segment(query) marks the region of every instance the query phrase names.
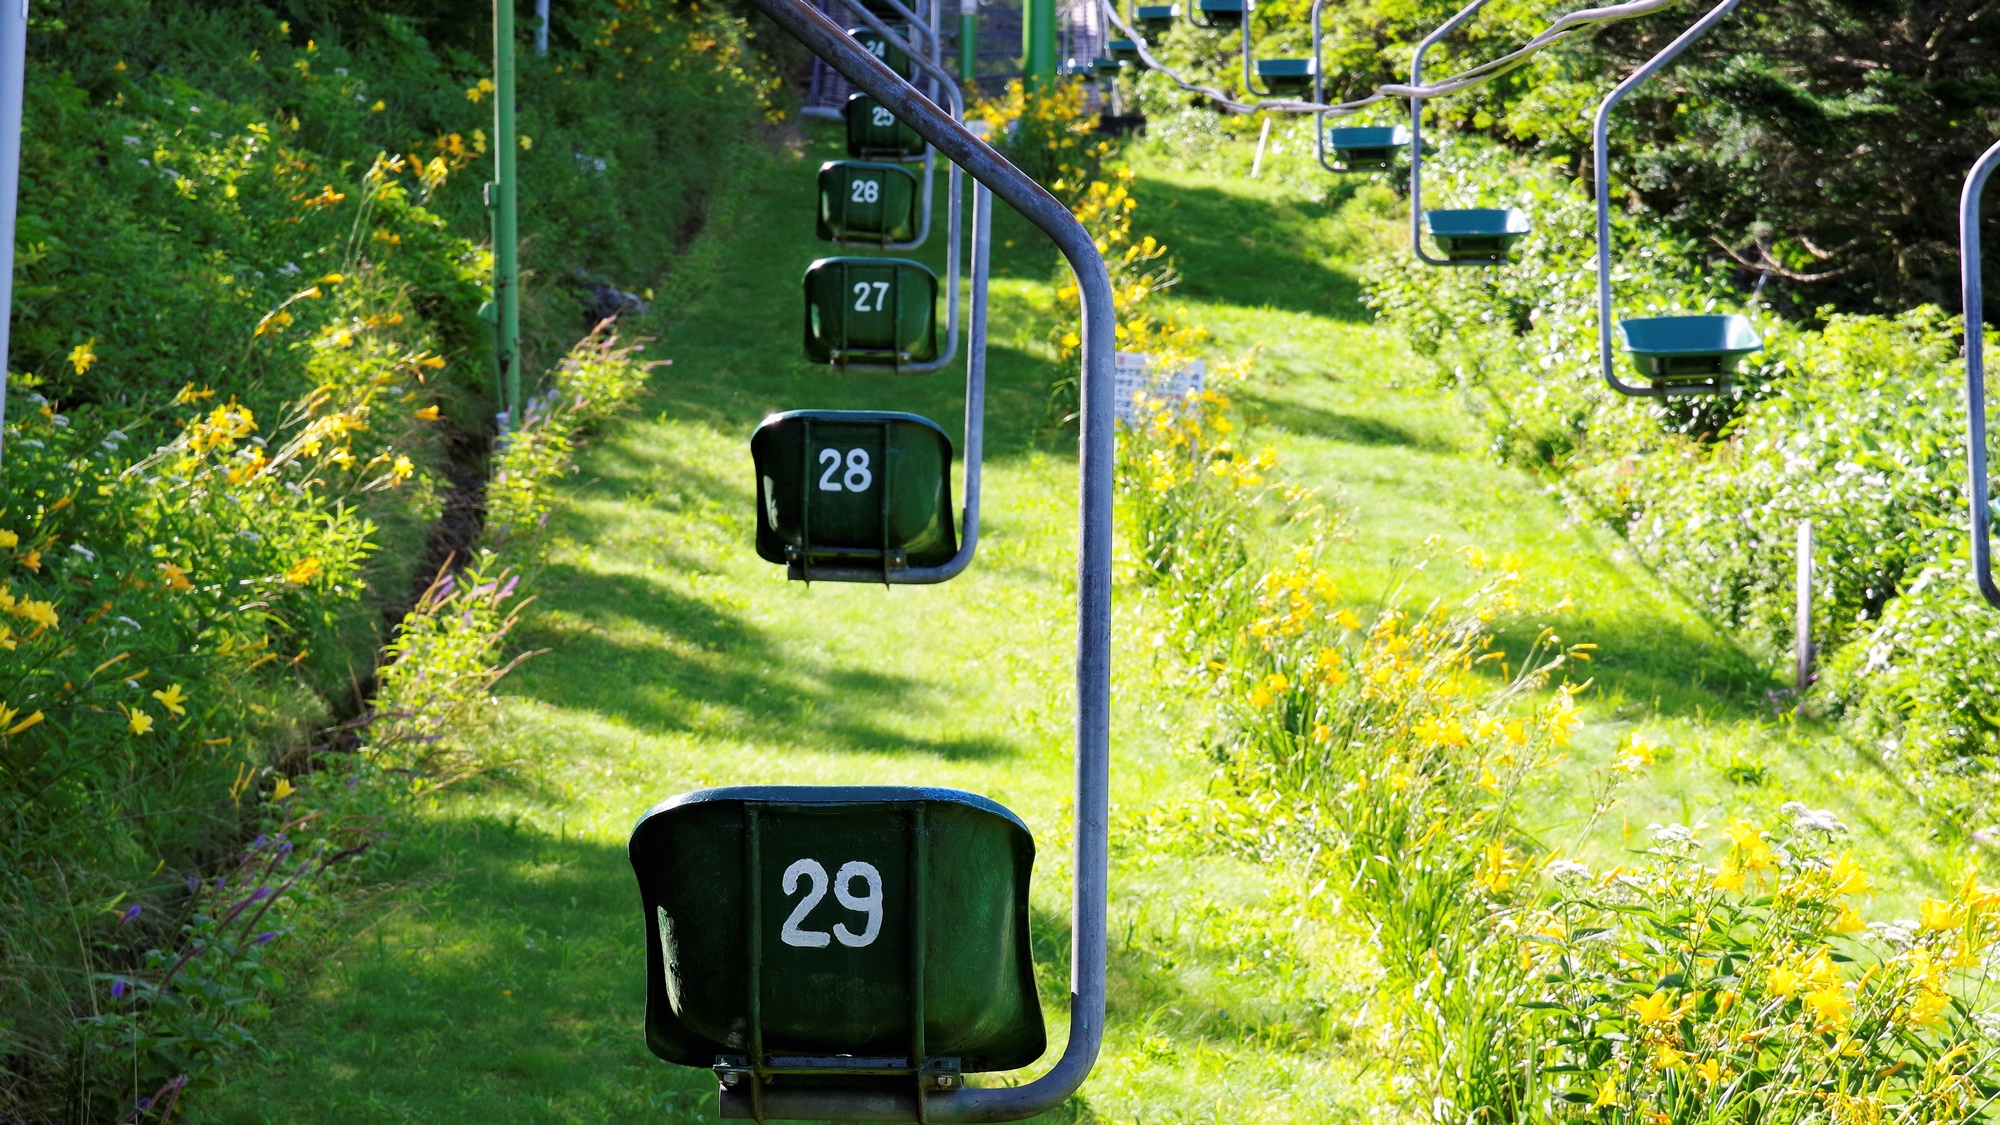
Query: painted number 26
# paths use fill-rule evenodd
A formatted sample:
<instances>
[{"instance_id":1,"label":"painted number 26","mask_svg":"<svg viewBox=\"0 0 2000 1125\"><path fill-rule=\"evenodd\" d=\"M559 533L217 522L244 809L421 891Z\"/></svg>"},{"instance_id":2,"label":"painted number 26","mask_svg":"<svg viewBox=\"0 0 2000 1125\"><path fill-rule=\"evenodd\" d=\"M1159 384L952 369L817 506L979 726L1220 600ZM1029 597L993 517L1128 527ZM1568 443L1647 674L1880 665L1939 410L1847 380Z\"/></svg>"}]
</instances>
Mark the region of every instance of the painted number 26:
<instances>
[{"instance_id":1,"label":"painted number 26","mask_svg":"<svg viewBox=\"0 0 2000 1125\"><path fill-rule=\"evenodd\" d=\"M883 883L877 867L862 861L851 861L841 866L830 882L834 895L841 907L866 916L858 934L843 921L834 925L831 932L803 928L802 924L826 896L830 884L826 868L814 859L802 858L793 862L783 873L781 888L785 896L805 892L782 926L780 937L786 945L804 948L827 948L834 939L847 948L860 948L872 944L880 934L883 918ZM852 891L856 882L862 885L863 893L857 895Z\"/></svg>"},{"instance_id":2,"label":"painted number 26","mask_svg":"<svg viewBox=\"0 0 2000 1125\"><path fill-rule=\"evenodd\" d=\"M872 484L869 452L861 447L847 450L844 459L846 470L837 480L835 474L842 468L843 458L839 449L823 448L818 455L819 462L827 467L818 482L819 490L826 491L866 492Z\"/></svg>"},{"instance_id":3,"label":"painted number 26","mask_svg":"<svg viewBox=\"0 0 2000 1125\"><path fill-rule=\"evenodd\" d=\"M859 179L852 182L851 202L866 203L873 203L879 200L881 185L880 180L868 179Z\"/></svg>"}]
</instances>

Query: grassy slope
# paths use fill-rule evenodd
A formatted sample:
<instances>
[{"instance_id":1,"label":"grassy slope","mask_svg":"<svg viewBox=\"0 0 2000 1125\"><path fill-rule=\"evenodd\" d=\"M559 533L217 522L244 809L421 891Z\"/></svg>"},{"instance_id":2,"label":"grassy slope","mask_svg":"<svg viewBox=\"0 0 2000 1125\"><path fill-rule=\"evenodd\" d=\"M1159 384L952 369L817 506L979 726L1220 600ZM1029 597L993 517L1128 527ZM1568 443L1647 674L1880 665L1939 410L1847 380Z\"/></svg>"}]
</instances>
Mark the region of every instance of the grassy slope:
<instances>
[{"instance_id":1,"label":"grassy slope","mask_svg":"<svg viewBox=\"0 0 2000 1125\"><path fill-rule=\"evenodd\" d=\"M787 585L751 554L745 436L766 411L783 406L899 406L953 425L960 403L951 378L834 377L797 359L797 273L812 255L810 169L832 150L819 141L752 172L759 189L712 224L713 281L679 307L657 355L671 358L643 412L588 452L526 643L551 649L509 681L505 749L521 763L441 805L431 836L408 847L409 887L328 954L311 993L278 1016L278 1057L231 1080L218 1102L227 1121L691 1121L714 1116L713 1079L653 1062L639 1041L641 928L621 847L632 820L653 801L694 786L731 782L935 782L984 791L1019 811L1035 831L1042 857L1034 901L1044 1001L1061 995L1064 976L1072 444L1045 425L1030 308L1046 299L1047 248L1016 221L1000 216L987 524L980 563L960 581L929 590ZM1837 741L1760 722L1761 678L1729 644L1627 562L1613 540L1574 521L1534 482L1489 468L1456 405L1414 385L1412 361L1358 307L1351 231L1292 187L1243 178L1231 152L1210 174L1142 169L1140 224L1173 246L1188 279L1179 296L1229 352L1260 342L1265 362L1246 394L1294 471L1355 506L1355 546L1341 561L1345 583L1363 597L1387 587L1426 535L1519 555L1534 601L1572 604L1520 623L1511 640L1543 623L1606 646L1574 774L1579 786L1625 726L1638 721L1677 748L1656 789L1613 817L1603 845L1617 847L1622 824L1763 809L1795 797L1882 823L1865 848L1886 857L1908 807ZM1151 660L1129 588L1120 595L1112 1043L1085 1093L1091 1114L1107 1120L1358 1121L1384 1094L1366 947L1291 873L1219 859L1139 827L1146 809L1199 791L1201 710ZM1575 801L1553 793L1545 815L1552 840L1575 814ZM1938 864L1921 849L1898 865Z\"/></svg>"}]
</instances>

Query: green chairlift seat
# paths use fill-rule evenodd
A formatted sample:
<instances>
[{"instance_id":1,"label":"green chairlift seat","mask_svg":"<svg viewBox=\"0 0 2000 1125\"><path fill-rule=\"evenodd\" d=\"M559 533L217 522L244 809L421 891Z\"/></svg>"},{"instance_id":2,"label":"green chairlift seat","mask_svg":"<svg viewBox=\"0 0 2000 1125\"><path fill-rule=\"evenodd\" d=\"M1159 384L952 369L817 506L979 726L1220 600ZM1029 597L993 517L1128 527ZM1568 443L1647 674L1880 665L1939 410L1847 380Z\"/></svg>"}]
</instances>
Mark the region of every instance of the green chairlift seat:
<instances>
[{"instance_id":1,"label":"green chairlift seat","mask_svg":"<svg viewBox=\"0 0 2000 1125\"><path fill-rule=\"evenodd\" d=\"M896 366L930 361L938 356L936 304L939 286L935 274L924 264L906 259L841 257L816 260L808 266L803 281L806 308L805 351L811 360L845 366L851 363Z\"/></svg>"},{"instance_id":2,"label":"green chairlift seat","mask_svg":"<svg viewBox=\"0 0 2000 1125\"><path fill-rule=\"evenodd\" d=\"M1096 77L1096 70L1092 61L1071 59L1063 65L1063 72L1065 76L1079 78L1087 82L1093 81Z\"/></svg>"},{"instance_id":3,"label":"green chairlift seat","mask_svg":"<svg viewBox=\"0 0 2000 1125\"><path fill-rule=\"evenodd\" d=\"M1739 314L1683 315L1631 318L1617 321L1617 328L1636 370L1664 393L1702 393L1724 387L1744 356L1760 351L1764 344L1747 318Z\"/></svg>"},{"instance_id":4,"label":"green chairlift seat","mask_svg":"<svg viewBox=\"0 0 2000 1125\"><path fill-rule=\"evenodd\" d=\"M1256 59L1255 72L1259 81L1274 94L1304 97L1312 94L1315 75L1315 60L1311 58Z\"/></svg>"},{"instance_id":5,"label":"green chairlift seat","mask_svg":"<svg viewBox=\"0 0 2000 1125\"><path fill-rule=\"evenodd\" d=\"M1029 890L1035 844L1021 819L988 798L957 790L896 786L736 786L690 792L648 810L632 832L627 852L638 880L647 935L647 1046L666 1062L715 1069L724 1085L752 1094L780 1085L911 1090L919 1097L960 1087L963 1074L1017 1069L1036 1061L1047 1049L1030 944Z\"/></svg>"},{"instance_id":6,"label":"green chairlift seat","mask_svg":"<svg viewBox=\"0 0 2000 1125\"><path fill-rule=\"evenodd\" d=\"M1161 5L1140 5L1135 10L1135 20L1143 31L1150 36L1162 35L1172 30L1182 14L1180 5L1176 3Z\"/></svg>"},{"instance_id":7,"label":"green chairlift seat","mask_svg":"<svg viewBox=\"0 0 2000 1125\"><path fill-rule=\"evenodd\" d=\"M1526 215L1517 209L1458 209L1454 210L1426 210L1423 214L1426 229L1448 260L1457 263L1499 264L1507 261L1511 248L1531 230Z\"/></svg>"},{"instance_id":8,"label":"green chairlift seat","mask_svg":"<svg viewBox=\"0 0 2000 1125\"><path fill-rule=\"evenodd\" d=\"M883 159L912 160L923 156L927 144L915 130L895 117L893 112L865 93L854 93L842 108L846 129L848 155L858 159Z\"/></svg>"},{"instance_id":9,"label":"green chairlift seat","mask_svg":"<svg viewBox=\"0 0 2000 1125\"><path fill-rule=\"evenodd\" d=\"M1247 0L1196 0L1191 19L1199 26L1214 29L1232 29L1241 26L1245 13Z\"/></svg>"},{"instance_id":10,"label":"green chairlift seat","mask_svg":"<svg viewBox=\"0 0 2000 1125\"><path fill-rule=\"evenodd\" d=\"M916 175L902 165L846 161L825 162L818 171L817 235L821 240L845 243L906 243L915 239L919 223L919 185Z\"/></svg>"},{"instance_id":11,"label":"green chairlift seat","mask_svg":"<svg viewBox=\"0 0 2000 1125\"><path fill-rule=\"evenodd\" d=\"M848 34L858 41L876 58L905 80L912 79L914 72L913 65L905 52L890 42L887 37L870 28L850 28Z\"/></svg>"},{"instance_id":12,"label":"green chairlift seat","mask_svg":"<svg viewBox=\"0 0 2000 1125\"><path fill-rule=\"evenodd\" d=\"M1327 130L1327 143L1335 152L1341 170L1353 172L1366 171L1383 171L1392 169L1398 156L1410 144L1410 134L1405 126L1389 127L1334 127Z\"/></svg>"},{"instance_id":13,"label":"green chairlift seat","mask_svg":"<svg viewBox=\"0 0 2000 1125\"><path fill-rule=\"evenodd\" d=\"M1121 63L1142 66L1138 45L1131 39L1112 39L1106 42L1106 53L1108 57Z\"/></svg>"},{"instance_id":14,"label":"green chairlift seat","mask_svg":"<svg viewBox=\"0 0 2000 1125\"><path fill-rule=\"evenodd\" d=\"M889 571L944 565L958 552L950 499L951 441L937 425L917 415L890 412L807 410L770 415L760 424L750 443L757 477L757 552L766 561L786 565L792 579L812 581L814 567Z\"/></svg>"},{"instance_id":15,"label":"green chairlift seat","mask_svg":"<svg viewBox=\"0 0 2000 1125\"><path fill-rule=\"evenodd\" d=\"M1124 68L1125 64L1108 56L1099 56L1092 60L1091 66L1095 75L1099 77L1117 77Z\"/></svg>"}]
</instances>

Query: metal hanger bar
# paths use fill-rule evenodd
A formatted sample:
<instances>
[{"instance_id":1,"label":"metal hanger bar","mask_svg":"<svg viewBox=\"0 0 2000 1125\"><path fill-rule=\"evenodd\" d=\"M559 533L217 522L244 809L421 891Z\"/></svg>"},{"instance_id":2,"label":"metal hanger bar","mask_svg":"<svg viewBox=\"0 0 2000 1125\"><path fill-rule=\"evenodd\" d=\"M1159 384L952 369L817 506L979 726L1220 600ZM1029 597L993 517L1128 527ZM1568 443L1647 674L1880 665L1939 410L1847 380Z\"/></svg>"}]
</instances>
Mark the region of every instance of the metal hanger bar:
<instances>
[{"instance_id":1,"label":"metal hanger bar","mask_svg":"<svg viewBox=\"0 0 2000 1125\"><path fill-rule=\"evenodd\" d=\"M1637 397L1664 397L1665 392L1657 386L1642 387L1624 382L1616 375L1612 344L1611 241L1609 201L1609 173L1608 122L1612 111L1623 98L1670 62L1730 14L1742 0L1723 0L1612 90L1600 104L1595 117L1593 135L1593 165L1596 203L1597 273L1600 364L1602 375L1608 386L1619 394Z\"/></svg>"},{"instance_id":2,"label":"metal hanger bar","mask_svg":"<svg viewBox=\"0 0 2000 1125\"><path fill-rule=\"evenodd\" d=\"M1968 174L1960 197L1960 222L1962 302L1965 325L1965 370L1971 565L1975 584L1983 599L2000 609L2000 586L1996 586L1992 571L1990 482L1988 468L1984 365L1983 279L1980 224L1982 196L1988 180L2000 161L2000 142L1984 152Z\"/></svg>"},{"instance_id":3,"label":"metal hanger bar","mask_svg":"<svg viewBox=\"0 0 2000 1125\"><path fill-rule=\"evenodd\" d=\"M1243 8L1240 24L1240 48L1242 79L1245 89L1253 96L1266 99L1276 97L1271 90L1259 88L1255 83L1252 56L1251 29L1251 19L1254 8L1254 0L1243 0ZM1200 0L1190 0L1196 4Z\"/></svg>"},{"instance_id":4,"label":"metal hanger bar","mask_svg":"<svg viewBox=\"0 0 2000 1125\"><path fill-rule=\"evenodd\" d=\"M1477 262L1460 262L1430 257L1422 245L1422 200L1421 179L1422 141L1421 126L1423 98L1412 96L1410 100L1410 211L1411 243L1414 254L1422 261L1433 266L1482 265L1489 263ZM1488 0L1472 0L1463 9L1421 41L1412 58L1410 87L1422 89L1422 59L1429 48L1471 19Z\"/></svg>"},{"instance_id":5,"label":"metal hanger bar","mask_svg":"<svg viewBox=\"0 0 2000 1125\"><path fill-rule=\"evenodd\" d=\"M1394 99L1442 97L1472 89L1523 66L1534 54L1583 30L1643 16L1680 2L1676 0L1642 0L1574 12L1554 20L1544 31L1514 51L1423 88L1399 84L1383 85L1364 98L1336 104L1284 99L1247 103L1236 101L1218 88L1191 82L1153 57L1142 40L1111 7L1109 0L1100 0L1111 23L1132 40L1148 68L1161 72L1183 90L1202 95L1226 111L1237 114L1262 112L1332 114L1346 117L1377 103Z\"/></svg>"},{"instance_id":6,"label":"metal hanger bar","mask_svg":"<svg viewBox=\"0 0 2000 1125\"><path fill-rule=\"evenodd\" d=\"M801 0L750 0L755 6L851 82L891 109L949 158L1050 236L1075 273L1082 309L1076 688L1077 706L1070 1027L1065 1050L1049 1072L1022 1085L954 1091L929 1098L928 1118L936 1122L1017 1121L1057 1107L1084 1082L1102 1046L1105 1006L1108 867L1109 745L1112 557L1114 304L1108 272L1088 233L1061 202L854 42L841 28ZM787 1119L911 1120L915 1109L909 1090L779 1089L764 1091L761 1108L767 1117ZM722 1117L743 1118L753 1109L743 1095L724 1088L720 1096Z\"/></svg>"}]
</instances>

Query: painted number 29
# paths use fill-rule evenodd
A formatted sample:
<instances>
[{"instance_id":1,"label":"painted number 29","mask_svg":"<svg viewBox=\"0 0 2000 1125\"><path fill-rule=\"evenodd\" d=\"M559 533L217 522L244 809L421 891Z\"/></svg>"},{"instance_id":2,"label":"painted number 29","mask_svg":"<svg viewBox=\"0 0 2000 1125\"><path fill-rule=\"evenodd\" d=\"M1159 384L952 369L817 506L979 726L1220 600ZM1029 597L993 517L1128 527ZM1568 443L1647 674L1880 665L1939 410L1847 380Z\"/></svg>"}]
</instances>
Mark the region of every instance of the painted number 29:
<instances>
[{"instance_id":1,"label":"painted number 29","mask_svg":"<svg viewBox=\"0 0 2000 1125\"><path fill-rule=\"evenodd\" d=\"M826 896L829 886L826 868L817 861L804 857L793 862L783 873L781 888L787 897L803 891L803 896L784 922L780 936L784 944L804 948L827 948L834 939L847 948L860 948L872 944L880 934L883 918L883 884L878 870L871 864L861 861L851 861L841 866L831 881L831 888L837 901L842 907L865 916L865 922L858 933L848 927L845 921L834 924L831 932L803 928L802 924ZM856 882L863 886L863 894L852 893Z\"/></svg>"},{"instance_id":2,"label":"painted number 29","mask_svg":"<svg viewBox=\"0 0 2000 1125\"><path fill-rule=\"evenodd\" d=\"M864 203L873 203L879 201L881 185L880 181L872 179L861 179L853 181L852 186L851 202Z\"/></svg>"},{"instance_id":3,"label":"painted number 29","mask_svg":"<svg viewBox=\"0 0 2000 1125\"><path fill-rule=\"evenodd\" d=\"M886 297L890 287L890 282L879 281L877 282L856 282L852 288L857 297L853 309L861 312L882 311L886 308Z\"/></svg>"},{"instance_id":4,"label":"painted number 29","mask_svg":"<svg viewBox=\"0 0 2000 1125\"><path fill-rule=\"evenodd\" d=\"M844 459L846 470L836 479L835 474L842 468L843 458L839 449L822 448L817 459L827 467L818 482L819 490L837 492L865 492L873 484L868 451L861 448L847 450Z\"/></svg>"}]
</instances>

